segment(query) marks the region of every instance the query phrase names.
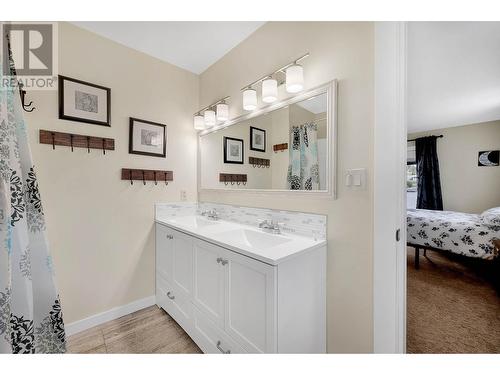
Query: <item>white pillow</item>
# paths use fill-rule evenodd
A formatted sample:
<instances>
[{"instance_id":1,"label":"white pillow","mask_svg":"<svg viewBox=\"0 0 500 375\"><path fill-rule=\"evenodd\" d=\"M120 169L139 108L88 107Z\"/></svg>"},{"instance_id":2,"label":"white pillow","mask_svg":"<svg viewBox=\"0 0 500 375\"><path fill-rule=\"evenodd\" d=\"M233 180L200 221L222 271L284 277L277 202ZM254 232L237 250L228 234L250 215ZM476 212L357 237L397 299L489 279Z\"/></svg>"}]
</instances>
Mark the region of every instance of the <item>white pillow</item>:
<instances>
[{"instance_id":1,"label":"white pillow","mask_svg":"<svg viewBox=\"0 0 500 375\"><path fill-rule=\"evenodd\" d=\"M481 214L481 219L485 225L494 226L500 226L500 207L494 207L496 208L492 208L485 211Z\"/></svg>"}]
</instances>

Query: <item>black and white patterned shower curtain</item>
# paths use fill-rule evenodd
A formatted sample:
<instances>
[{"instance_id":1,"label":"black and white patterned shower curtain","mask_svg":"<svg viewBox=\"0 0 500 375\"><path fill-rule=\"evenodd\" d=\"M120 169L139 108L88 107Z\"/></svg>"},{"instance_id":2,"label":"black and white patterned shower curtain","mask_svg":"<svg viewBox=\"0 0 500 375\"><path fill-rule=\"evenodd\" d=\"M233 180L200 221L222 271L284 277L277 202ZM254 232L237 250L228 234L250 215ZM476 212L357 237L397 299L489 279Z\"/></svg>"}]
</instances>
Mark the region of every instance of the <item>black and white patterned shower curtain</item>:
<instances>
[{"instance_id":1,"label":"black and white patterned shower curtain","mask_svg":"<svg viewBox=\"0 0 500 375\"><path fill-rule=\"evenodd\" d=\"M45 230L45 221L37 181L27 137L18 88L0 88L0 281L0 353L65 353L65 333L60 303L54 281L52 260L49 253ZM0 52L0 79L16 78L11 53L8 57L10 73L8 78L4 73L2 52ZM7 43L6 37L2 35L2 43Z\"/></svg>"},{"instance_id":2,"label":"black and white patterned shower curtain","mask_svg":"<svg viewBox=\"0 0 500 375\"><path fill-rule=\"evenodd\" d=\"M317 132L317 125L314 123L307 123L299 126L292 126L290 134L290 143L288 175L287 176L288 190L319 190L319 168L318 155Z\"/></svg>"}]
</instances>

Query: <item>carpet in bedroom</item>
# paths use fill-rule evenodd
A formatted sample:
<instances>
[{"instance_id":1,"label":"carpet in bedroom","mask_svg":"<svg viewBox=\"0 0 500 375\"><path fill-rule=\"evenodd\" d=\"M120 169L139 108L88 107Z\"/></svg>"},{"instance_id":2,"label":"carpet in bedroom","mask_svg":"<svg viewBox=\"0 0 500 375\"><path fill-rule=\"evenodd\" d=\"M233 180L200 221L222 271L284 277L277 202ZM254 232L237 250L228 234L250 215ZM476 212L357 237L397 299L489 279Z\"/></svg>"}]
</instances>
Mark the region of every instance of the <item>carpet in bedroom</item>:
<instances>
[{"instance_id":1,"label":"carpet in bedroom","mask_svg":"<svg viewBox=\"0 0 500 375\"><path fill-rule=\"evenodd\" d=\"M427 257L420 256L420 270L415 270L414 265L414 249L409 246L407 260L407 353L500 353L500 298L490 282L481 277L482 271L481 267L464 259L427 250Z\"/></svg>"}]
</instances>

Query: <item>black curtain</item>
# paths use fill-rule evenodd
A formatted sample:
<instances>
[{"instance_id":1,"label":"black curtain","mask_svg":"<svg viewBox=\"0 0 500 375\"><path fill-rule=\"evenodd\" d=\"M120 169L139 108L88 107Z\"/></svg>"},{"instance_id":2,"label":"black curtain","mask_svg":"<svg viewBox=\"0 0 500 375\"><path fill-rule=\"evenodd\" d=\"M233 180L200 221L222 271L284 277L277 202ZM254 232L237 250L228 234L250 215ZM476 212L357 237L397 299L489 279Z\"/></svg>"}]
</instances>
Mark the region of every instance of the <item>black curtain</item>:
<instances>
[{"instance_id":1,"label":"black curtain","mask_svg":"<svg viewBox=\"0 0 500 375\"><path fill-rule=\"evenodd\" d=\"M440 179L439 165L437 151L437 136L429 136L415 139L416 151L417 177L418 178L417 191L417 209L443 210L442 195Z\"/></svg>"}]
</instances>

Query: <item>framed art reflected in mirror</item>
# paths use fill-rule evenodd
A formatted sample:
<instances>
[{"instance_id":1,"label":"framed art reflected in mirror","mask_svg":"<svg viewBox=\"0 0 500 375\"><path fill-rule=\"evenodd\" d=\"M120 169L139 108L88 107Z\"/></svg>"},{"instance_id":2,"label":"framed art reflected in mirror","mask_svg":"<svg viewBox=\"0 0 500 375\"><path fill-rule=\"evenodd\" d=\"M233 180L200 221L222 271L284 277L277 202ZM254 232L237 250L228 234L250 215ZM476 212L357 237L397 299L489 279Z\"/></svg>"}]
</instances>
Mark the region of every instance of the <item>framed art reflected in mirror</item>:
<instances>
[{"instance_id":1,"label":"framed art reflected in mirror","mask_svg":"<svg viewBox=\"0 0 500 375\"><path fill-rule=\"evenodd\" d=\"M244 143L242 139L238 139L229 137L224 137L223 141L224 143L224 153L223 155L224 163L235 164L244 164Z\"/></svg>"},{"instance_id":2,"label":"framed art reflected in mirror","mask_svg":"<svg viewBox=\"0 0 500 375\"><path fill-rule=\"evenodd\" d=\"M250 150L262 152L266 152L266 132L265 130L250 126Z\"/></svg>"}]
</instances>

